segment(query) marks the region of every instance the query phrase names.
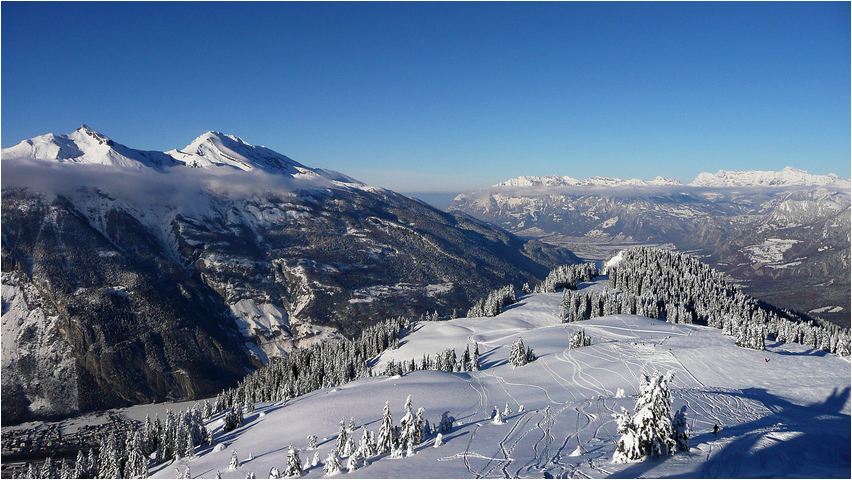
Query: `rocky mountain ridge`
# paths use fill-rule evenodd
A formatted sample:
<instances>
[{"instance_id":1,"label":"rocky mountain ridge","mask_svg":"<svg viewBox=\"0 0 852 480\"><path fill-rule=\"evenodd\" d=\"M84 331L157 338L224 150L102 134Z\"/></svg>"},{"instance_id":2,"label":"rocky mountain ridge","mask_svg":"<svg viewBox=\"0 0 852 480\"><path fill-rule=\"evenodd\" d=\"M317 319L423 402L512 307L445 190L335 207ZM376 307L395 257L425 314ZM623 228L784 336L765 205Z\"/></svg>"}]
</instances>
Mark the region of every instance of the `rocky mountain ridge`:
<instances>
[{"instance_id":1,"label":"rocky mountain ridge","mask_svg":"<svg viewBox=\"0 0 852 480\"><path fill-rule=\"evenodd\" d=\"M553 266L578 261L570 251L523 239L462 214L440 212L421 202L331 171L306 167L272 151L217 132L208 132L178 151L148 152L127 148L85 126L69 135L43 135L3 150L2 256L3 286L3 422L10 422L135 403L198 397L219 391L271 357L310 343L350 335L384 318L437 312L445 318L468 308L485 290L542 279ZM69 367L51 370L47 366L64 362ZM78 397L65 394L72 384Z\"/></svg>"}]
</instances>

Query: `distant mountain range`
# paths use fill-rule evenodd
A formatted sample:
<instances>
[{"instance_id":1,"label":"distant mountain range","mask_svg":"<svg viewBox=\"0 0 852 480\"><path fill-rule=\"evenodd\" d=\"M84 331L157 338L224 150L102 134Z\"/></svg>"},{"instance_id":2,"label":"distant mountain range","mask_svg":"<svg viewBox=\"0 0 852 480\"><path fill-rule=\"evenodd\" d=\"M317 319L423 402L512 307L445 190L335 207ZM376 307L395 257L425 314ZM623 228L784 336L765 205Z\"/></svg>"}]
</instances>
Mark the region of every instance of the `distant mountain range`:
<instances>
[{"instance_id":1,"label":"distant mountain range","mask_svg":"<svg viewBox=\"0 0 852 480\"><path fill-rule=\"evenodd\" d=\"M821 175L812 175L805 171L788 166L779 172L767 171L731 171L721 170L714 174L708 173L701 173L687 186L698 187L754 187L761 186L778 187L801 186L818 186L845 189L850 189L850 180L842 179L835 174ZM553 175L544 177L534 176L520 176L495 185L494 187L534 186L541 187L578 186L596 186L613 187L636 186L684 186L679 180L658 176L649 181L634 179L625 180L617 178L593 177L581 181L568 176L559 176Z\"/></svg>"},{"instance_id":2,"label":"distant mountain range","mask_svg":"<svg viewBox=\"0 0 852 480\"><path fill-rule=\"evenodd\" d=\"M628 244L655 244L693 253L740 282L748 293L785 308L806 312L848 327L850 320L850 180L833 175L812 175L805 171L788 167L779 172L758 171L703 173L688 185L660 176L650 182L597 177L583 180L557 176L540 177L522 176L479 191L458 195L447 210L461 212L502 227L519 235L565 246L588 258L603 258Z\"/></svg>"},{"instance_id":3,"label":"distant mountain range","mask_svg":"<svg viewBox=\"0 0 852 480\"><path fill-rule=\"evenodd\" d=\"M513 235L461 213L444 213L415 200L335 172L307 167L273 151L218 132L206 132L183 148L160 153L127 148L85 125L71 134L37 136L2 151L3 423L129 404L209 395L237 382L247 371L295 347L351 334L388 317L434 313L446 318L469 307L484 292L510 283L517 285L544 277L553 266L579 261L570 251Z\"/></svg>"}]
</instances>

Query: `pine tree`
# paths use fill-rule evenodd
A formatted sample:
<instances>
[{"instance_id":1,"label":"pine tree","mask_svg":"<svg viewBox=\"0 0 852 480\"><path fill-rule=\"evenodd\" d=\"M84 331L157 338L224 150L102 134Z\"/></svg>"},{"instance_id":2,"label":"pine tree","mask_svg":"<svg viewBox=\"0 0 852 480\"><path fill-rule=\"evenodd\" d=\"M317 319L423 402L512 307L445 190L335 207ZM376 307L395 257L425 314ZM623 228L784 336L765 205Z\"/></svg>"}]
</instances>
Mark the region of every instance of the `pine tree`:
<instances>
[{"instance_id":1,"label":"pine tree","mask_svg":"<svg viewBox=\"0 0 852 480\"><path fill-rule=\"evenodd\" d=\"M669 389L669 385L675 375L673 370L664 375L645 376L635 408L635 413L631 419L628 412L622 408L622 413L614 415L618 424L618 431L622 436L618 442L613 459L614 464L637 460L644 456L660 456L673 454L676 447L671 417L671 393Z\"/></svg>"},{"instance_id":2,"label":"pine tree","mask_svg":"<svg viewBox=\"0 0 852 480\"><path fill-rule=\"evenodd\" d=\"M339 426L339 430L337 439L336 450L338 455L342 457L345 456L344 453L345 448L348 437L347 429L346 428L345 419L341 419Z\"/></svg>"},{"instance_id":3,"label":"pine tree","mask_svg":"<svg viewBox=\"0 0 852 480\"><path fill-rule=\"evenodd\" d=\"M682 406L680 410L676 412L672 421L673 427L674 438L676 445L678 451L689 451L689 446L688 442L690 437L688 424L686 418L686 406Z\"/></svg>"},{"instance_id":4,"label":"pine tree","mask_svg":"<svg viewBox=\"0 0 852 480\"><path fill-rule=\"evenodd\" d=\"M88 468L86 458L83 453L82 450L78 450L78 452L73 471L72 478L80 479L88 475Z\"/></svg>"},{"instance_id":5,"label":"pine tree","mask_svg":"<svg viewBox=\"0 0 852 480\"><path fill-rule=\"evenodd\" d=\"M519 337L518 341L512 345L510 352L509 361L513 366L515 368L526 365L527 363L527 354L526 349L521 338Z\"/></svg>"},{"instance_id":6,"label":"pine tree","mask_svg":"<svg viewBox=\"0 0 852 480\"><path fill-rule=\"evenodd\" d=\"M337 455L336 450L332 449L329 453L323 465L323 471L326 476L331 476L342 472L342 467L339 459Z\"/></svg>"},{"instance_id":7,"label":"pine tree","mask_svg":"<svg viewBox=\"0 0 852 480\"><path fill-rule=\"evenodd\" d=\"M43 463L39 473L39 478L48 479L53 479L57 478L56 471L51 457L50 456L45 459Z\"/></svg>"},{"instance_id":8,"label":"pine tree","mask_svg":"<svg viewBox=\"0 0 852 480\"><path fill-rule=\"evenodd\" d=\"M233 450L232 448L232 453L230 461L228 468L229 471L235 471L240 466L240 462L237 453L234 448Z\"/></svg>"},{"instance_id":9,"label":"pine tree","mask_svg":"<svg viewBox=\"0 0 852 480\"><path fill-rule=\"evenodd\" d=\"M129 443L127 450L127 460L125 468L125 476L129 478L147 478L148 476L147 460L142 452L140 444L141 442L141 436L139 432L137 432Z\"/></svg>"},{"instance_id":10,"label":"pine tree","mask_svg":"<svg viewBox=\"0 0 852 480\"><path fill-rule=\"evenodd\" d=\"M306 438L308 438L309 442L308 450L316 450L317 448L317 437L314 435L310 435Z\"/></svg>"},{"instance_id":11,"label":"pine tree","mask_svg":"<svg viewBox=\"0 0 852 480\"><path fill-rule=\"evenodd\" d=\"M361 458L367 459L375 455L375 448L371 440L370 433L365 427L358 446L357 451Z\"/></svg>"},{"instance_id":12,"label":"pine tree","mask_svg":"<svg viewBox=\"0 0 852 480\"><path fill-rule=\"evenodd\" d=\"M509 404L509 402L506 402L505 408L503 414L504 416L508 416L512 414L513 412Z\"/></svg>"},{"instance_id":13,"label":"pine tree","mask_svg":"<svg viewBox=\"0 0 852 480\"><path fill-rule=\"evenodd\" d=\"M299 456L299 452L296 448L291 445L288 450L287 464L285 468L284 475L286 477L297 477L302 475L303 469Z\"/></svg>"},{"instance_id":14,"label":"pine tree","mask_svg":"<svg viewBox=\"0 0 852 480\"><path fill-rule=\"evenodd\" d=\"M68 462L63 458L61 461L60 467L59 478L64 479L69 479L73 478L73 472Z\"/></svg>"},{"instance_id":15,"label":"pine tree","mask_svg":"<svg viewBox=\"0 0 852 480\"><path fill-rule=\"evenodd\" d=\"M492 414L493 418L493 423L496 424L501 425L505 423L500 410L496 405Z\"/></svg>"},{"instance_id":16,"label":"pine tree","mask_svg":"<svg viewBox=\"0 0 852 480\"><path fill-rule=\"evenodd\" d=\"M121 473L119 467L119 458L116 440L114 431L111 431L106 440L101 445L98 457L98 478L109 479L120 478Z\"/></svg>"},{"instance_id":17,"label":"pine tree","mask_svg":"<svg viewBox=\"0 0 852 480\"><path fill-rule=\"evenodd\" d=\"M376 448L378 454L393 450L395 446L393 436L393 428L394 428L392 416L390 412L388 400L386 402L383 411L382 423L379 429Z\"/></svg>"},{"instance_id":18,"label":"pine tree","mask_svg":"<svg viewBox=\"0 0 852 480\"><path fill-rule=\"evenodd\" d=\"M480 363L479 358L480 354L479 352L478 343L475 343L474 351L473 354L471 362L471 370L474 371L480 371Z\"/></svg>"}]
</instances>

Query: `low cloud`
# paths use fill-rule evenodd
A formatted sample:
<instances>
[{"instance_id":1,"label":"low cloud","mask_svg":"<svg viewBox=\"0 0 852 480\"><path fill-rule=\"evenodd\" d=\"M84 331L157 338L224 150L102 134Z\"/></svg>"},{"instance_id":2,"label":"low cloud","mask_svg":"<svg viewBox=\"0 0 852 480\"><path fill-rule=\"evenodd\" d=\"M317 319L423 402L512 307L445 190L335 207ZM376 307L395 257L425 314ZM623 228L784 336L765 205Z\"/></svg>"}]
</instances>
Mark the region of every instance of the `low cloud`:
<instances>
[{"instance_id":1,"label":"low cloud","mask_svg":"<svg viewBox=\"0 0 852 480\"><path fill-rule=\"evenodd\" d=\"M228 167L209 169L197 169L180 166L169 167L158 170L147 168L139 169L98 165L49 162L27 159L2 160L0 172L2 188L25 188L31 191L73 197L83 189L95 188L118 199L140 205L159 205L176 207L186 213L205 210L209 201L210 194L225 195L233 199L242 199L254 196L289 195L307 191L323 191L336 187L333 182L323 177L300 178L257 171L244 171Z\"/></svg>"}]
</instances>

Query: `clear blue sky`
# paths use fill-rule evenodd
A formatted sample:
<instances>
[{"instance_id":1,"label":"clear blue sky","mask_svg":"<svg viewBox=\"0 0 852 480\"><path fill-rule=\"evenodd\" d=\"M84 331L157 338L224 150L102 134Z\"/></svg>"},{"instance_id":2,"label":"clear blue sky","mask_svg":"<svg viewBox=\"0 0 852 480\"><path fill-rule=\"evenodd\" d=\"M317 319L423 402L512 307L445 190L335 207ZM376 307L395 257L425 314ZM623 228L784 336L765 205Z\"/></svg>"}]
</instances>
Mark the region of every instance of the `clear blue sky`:
<instances>
[{"instance_id":1,"label":"clear blue sky","mask_svg":"<svg viewBox=\"0 0 852 480\"><path fill-rule=\"evenodd\" d=\"M370 183L405 192L473 190L520 175L606 176L648 179L660 174L689 182L701 171L764 169L779 170L788 164L818 174L850 175L850 3L342 3L124 3L34 3L2 2L2 147L45 133L68 133L84 123L130 147L163 150L182 147L206 130L219 130L271 148L307 165L335 169Z\"/></svg>"}]
</instances>

